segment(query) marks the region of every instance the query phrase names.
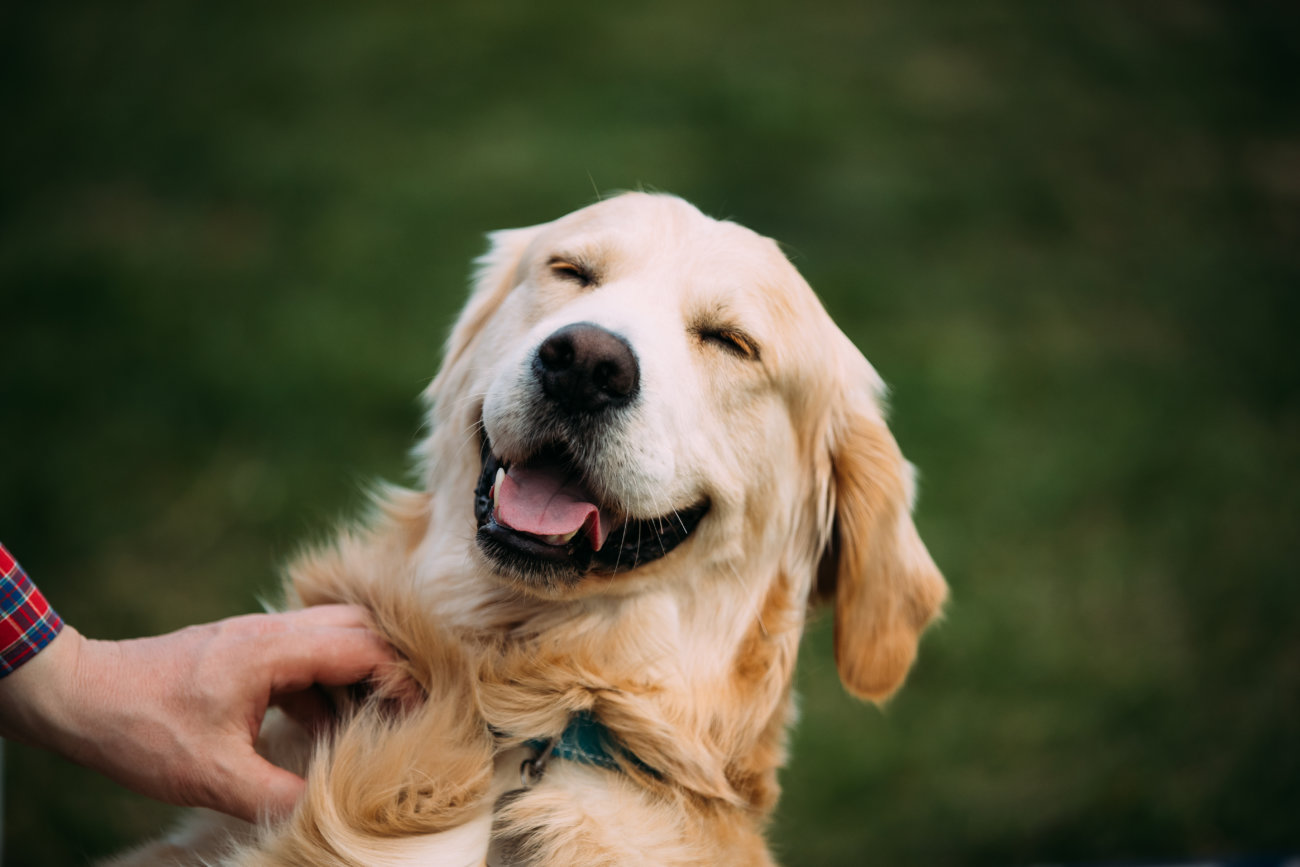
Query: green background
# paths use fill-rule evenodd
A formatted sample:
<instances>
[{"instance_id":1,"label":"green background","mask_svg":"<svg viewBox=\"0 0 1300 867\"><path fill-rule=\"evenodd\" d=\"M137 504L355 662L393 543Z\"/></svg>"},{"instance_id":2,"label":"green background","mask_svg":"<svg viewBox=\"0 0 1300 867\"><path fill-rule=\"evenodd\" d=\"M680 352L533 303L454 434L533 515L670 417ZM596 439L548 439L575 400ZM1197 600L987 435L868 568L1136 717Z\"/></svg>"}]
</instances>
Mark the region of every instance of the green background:
<instances>
[{"instance_id":1,"label":"green background","mask_svg":"<svg viewBox=\"0 0 1300 867\"><path fill-rule=\"evenodd\" d=\"M894 431L925 476L917 523L954 590L947 623L928 636L910 684L884 712L849 700L835 682L824 619L809 635L799 676L803 710L773 840L786 865L1016 865L1300 851L1300 493L1300 373L1292 332L1300 322L1300 6L1278 2L699 2L650 4L500 3L387 4L227 3L6 4L0 16L0 535L71 623L93 637L135 637L253 609L293 550L359 509L369 479L405 480L421 420L415 398L432 373L485 231L550 219L618 188L666 189L781 240L836 317L894 388ZM56 758L9 747L5 837L11 865L76 863L156 832L172 813Z\"/></svg>"}]
</instances>

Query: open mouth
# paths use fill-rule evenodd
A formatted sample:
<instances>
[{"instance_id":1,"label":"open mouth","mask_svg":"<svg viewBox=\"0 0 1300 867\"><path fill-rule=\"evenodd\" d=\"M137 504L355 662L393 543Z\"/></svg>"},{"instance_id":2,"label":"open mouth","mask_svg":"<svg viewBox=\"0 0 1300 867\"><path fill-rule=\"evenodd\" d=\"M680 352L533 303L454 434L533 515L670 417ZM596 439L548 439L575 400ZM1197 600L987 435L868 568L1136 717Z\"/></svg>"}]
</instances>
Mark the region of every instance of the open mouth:
<instances>
[{"instance_id":1,"label":"open mouth","mask_svg":"<svg viewBox=\"0 0 1300 867\"><path fill-rule=\"evenodd\" d=\"M668 554L693 532L708 509L707 501L654 518L632 519L605 505L591 493L571 455L561 446L550 447L519 463L506 463L494 454L485 435L481 448L482 471L474 494L479 546L499 567L527 581L572 584L589 571L615 573L628 571Z\"/></svg>"}]
</instances>

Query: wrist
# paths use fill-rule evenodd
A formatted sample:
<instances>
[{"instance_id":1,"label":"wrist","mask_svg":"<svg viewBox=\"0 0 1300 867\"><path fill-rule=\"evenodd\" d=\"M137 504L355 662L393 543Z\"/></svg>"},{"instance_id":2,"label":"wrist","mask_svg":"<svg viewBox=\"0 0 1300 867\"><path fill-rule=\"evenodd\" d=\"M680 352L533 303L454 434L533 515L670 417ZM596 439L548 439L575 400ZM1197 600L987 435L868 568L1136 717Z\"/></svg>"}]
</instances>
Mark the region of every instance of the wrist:
<instances>
[{"instance_id":1,"label":"wrist","mask_svg":"<svg viewBox=\"0 0 1300 867\"><path fill-rule=\"evenodd\" d=\"M62 751L60 747L73 733L75 727L69 713L73 695L77 692L82 651L87 640L70 625L65 625L59 634L44 648L20 667L0 680L0 737L39 747Z\"/></svg>"}]
</instances>

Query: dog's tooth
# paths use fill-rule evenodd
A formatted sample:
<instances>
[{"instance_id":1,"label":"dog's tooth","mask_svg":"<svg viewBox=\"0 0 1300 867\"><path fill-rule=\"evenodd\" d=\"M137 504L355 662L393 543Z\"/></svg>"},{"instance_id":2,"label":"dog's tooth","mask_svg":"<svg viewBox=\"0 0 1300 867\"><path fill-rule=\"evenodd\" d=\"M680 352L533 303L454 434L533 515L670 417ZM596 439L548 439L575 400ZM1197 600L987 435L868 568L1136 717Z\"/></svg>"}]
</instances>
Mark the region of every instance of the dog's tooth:
<instances>
[{"instance_id":1,"label":"dog's tooth","mask_svg":"<svg viewBox=\"0 0 1300 867\"><path fill-rule=\"evenodd\" d=\"M556 534L542 535L537 538L549 545L557 546L566 544L572 540L578 531L574 531L567 534Z\"/></svg>"},{"instance_id":2,"label":"dog's tooth","mask_svg":"<svg viewBox=\"0 0 1300 867\"><path fill-rule=\"evenodd\" d=\"M499 504L495 494L499 489L506 474L503 467L499 467L496 473L493 484L489 492L489 497L492 502L492 513L494 518L497 518L499 513Z\"/></svg>"}]
</instances>

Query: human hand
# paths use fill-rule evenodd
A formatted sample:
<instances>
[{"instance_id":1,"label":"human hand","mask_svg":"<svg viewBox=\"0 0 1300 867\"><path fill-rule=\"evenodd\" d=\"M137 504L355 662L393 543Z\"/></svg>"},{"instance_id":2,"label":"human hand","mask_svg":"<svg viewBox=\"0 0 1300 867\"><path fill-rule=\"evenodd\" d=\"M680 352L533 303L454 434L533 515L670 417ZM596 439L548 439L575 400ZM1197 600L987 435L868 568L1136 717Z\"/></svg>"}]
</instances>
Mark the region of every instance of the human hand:
<instances>
[{"instance_id":1,"label":"human hand","mask_svg":"<svg viewBox=\"0 0 1300 867\"><path fill-rule=\"evenodd\" d=\"M86 639L68 625L42 652L0 682L0 735L58 752L142 794L177 805L209 807L249 821L281 816L290 811L305 786L302 778L265 760L253 748L266 709L281 703L291 712L311 706L303 702L313 684L339 686L360 681L394 661L393 650L368 628L364 611L354 606L325 605L284 613L240 616L155 637L113 642Z\"/></svg>"}]
</instances>

